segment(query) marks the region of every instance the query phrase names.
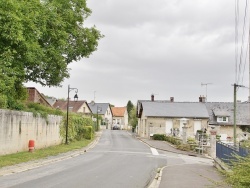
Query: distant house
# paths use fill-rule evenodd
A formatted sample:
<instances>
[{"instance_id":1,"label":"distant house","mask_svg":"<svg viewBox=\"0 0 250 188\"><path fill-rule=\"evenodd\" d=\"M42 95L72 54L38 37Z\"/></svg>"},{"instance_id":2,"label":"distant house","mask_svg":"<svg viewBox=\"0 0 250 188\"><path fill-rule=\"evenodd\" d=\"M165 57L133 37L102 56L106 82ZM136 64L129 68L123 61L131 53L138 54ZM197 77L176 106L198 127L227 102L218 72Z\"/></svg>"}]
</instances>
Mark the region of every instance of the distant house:
<instances>
[{"instance_id":1,"label":"distant house","mask_svg":"<svg viewBox=\"0 0 250 188\"><path fill-rule=\"evenodd\" d=\"M113 125L117 125L122 129L128 129L128 115L127 108L125 107L113 107L111 108L113 116L112 125L115 126Z\"/></svg>"},{"instance_id":2,"label":"distant house","mask_svg":"<svg viewBox=\"0 0 250 188\"><path fill-rule=\"evenodd\" d=\"M234 103L230 102L209 102L207 103L203 103L205 104L209 114L209 124L210 126L214 126L217 130L217 134L221 134L223 138L221 139L224 140L229 137L233 138L234 134ZM249 105L248 101L243 103L239 102L236 105L236 128L237 138L241 139L243 136L244 131L246 128L250 128L250 120Z\"/></svg>"},{"instance_id":3,"label":"distant house","mask_svg":"<svg viewBox=\"0 0 250 188\"><path fill-rule=\"evenodd\" d=\"M190 137L194 137L198 129L199 130L203 130L207 129L208 124L209 116L208 112L204 103L182 102L174 102L170 100L170 102L164 101L156 101L152 100L150 101L141 101L137 103L141 106L137 107L138 126L137 133L142 137L149 137L154 134L163 134L181 136L183 132L183 127L186 126L187 128L187 135Z\"/></svg>"},{"instance_id":4,"label":"distant house","mask_svg":"<svg viewBox=\"0 0 250 188\"><path fill-rule=\"evenodd\" d=\"M35 87L27 87L28 95L28 102L31 102L41 104L48 107L52 107L50 103L46 100L45 96L38 91Z\"/></svg>"},{"instance_id":5,"label":"distant house","mask_svg":"<svg viewBox=\"0 0 250 188\"><path fill-rule=\"evenodd\" d=\"M111 129L112 123L112 119L113 115L111 109L111 107L109 103L95 103L93 100L90 104L89 102L88 105L90 108L93 114L97 114L102 117L103 121L107 126L107 128Z\"/></svg>"},{"instance_id":6,"label":"distant house","mask_svg":"<svg viewBox=\"0 0 250 188\"><path fill-rule=\"evenodd\" d=\"M69 112L81 113L82 114L86 116L91 116L92 114L92 112L88 105L87 101L83 100L79 101L69 101ZM66 101L64 100L58 100L54 103L53 107L56 108L58 108L62 110L63 111L67 111L67 99Z\"/></svg>"}]
</instances>

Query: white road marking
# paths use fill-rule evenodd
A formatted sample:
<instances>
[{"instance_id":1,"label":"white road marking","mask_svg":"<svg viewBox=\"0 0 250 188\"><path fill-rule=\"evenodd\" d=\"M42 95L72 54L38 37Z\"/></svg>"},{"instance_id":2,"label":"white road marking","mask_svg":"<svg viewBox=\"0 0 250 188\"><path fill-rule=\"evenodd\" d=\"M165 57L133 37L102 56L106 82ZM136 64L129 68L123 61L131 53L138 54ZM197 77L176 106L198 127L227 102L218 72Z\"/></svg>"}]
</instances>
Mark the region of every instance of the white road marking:
<instances>
[{"instance_id":1,"label":"white road marking","mask_svg":"<svg viewBox=\"0 0 250 188\"><path fill-rule=\"evenodd\" d=\"M150 148L153 155L159 155L158 151L154 148Z\"/></svg>"}]
</instances>

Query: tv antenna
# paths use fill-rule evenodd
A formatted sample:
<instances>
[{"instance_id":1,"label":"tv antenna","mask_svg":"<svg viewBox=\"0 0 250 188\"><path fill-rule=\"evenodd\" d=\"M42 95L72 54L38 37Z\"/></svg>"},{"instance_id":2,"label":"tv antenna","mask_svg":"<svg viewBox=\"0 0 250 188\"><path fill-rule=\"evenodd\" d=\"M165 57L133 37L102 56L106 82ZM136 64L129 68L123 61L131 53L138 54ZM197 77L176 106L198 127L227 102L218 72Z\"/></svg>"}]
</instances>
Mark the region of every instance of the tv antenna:
<instances>
[{"instance_id":1,"label":"tv antenna","mask_svg":"<svg viewBox=\"0 0 250 188\"><path fill-rule=\"evenodd\" d=\"M201 87L205 85L206 87L206 103L207 101L207 85L211 85L213 83L201 83Z\"/></svg>"}]
</instances>

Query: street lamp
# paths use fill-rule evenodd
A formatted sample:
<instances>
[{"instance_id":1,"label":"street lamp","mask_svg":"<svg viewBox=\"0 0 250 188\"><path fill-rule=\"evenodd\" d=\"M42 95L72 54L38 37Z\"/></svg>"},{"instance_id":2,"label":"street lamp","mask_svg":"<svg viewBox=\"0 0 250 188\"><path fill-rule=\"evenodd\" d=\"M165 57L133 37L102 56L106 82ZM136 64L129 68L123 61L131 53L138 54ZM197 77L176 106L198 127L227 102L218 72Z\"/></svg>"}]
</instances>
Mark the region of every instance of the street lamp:
<instances>
[{"instance_id":1,"label":"street lamp","mask_svg":"<svg viewBox=\"0 0 250 188\"><path fill-rule=\"evenodd\" d=\"M68 85L68 93L67 104L67 108L66 123L66 139L65 144L68 144L68 122L69 116L68 118L69 110L69 95L70 91L75 90L76 90L75 93L76 93L74 97L74 101L77 101L78 99L78 94L77 96L78 90L77 88L70 88L70 85Z\"/></svg>"}]
</instances>

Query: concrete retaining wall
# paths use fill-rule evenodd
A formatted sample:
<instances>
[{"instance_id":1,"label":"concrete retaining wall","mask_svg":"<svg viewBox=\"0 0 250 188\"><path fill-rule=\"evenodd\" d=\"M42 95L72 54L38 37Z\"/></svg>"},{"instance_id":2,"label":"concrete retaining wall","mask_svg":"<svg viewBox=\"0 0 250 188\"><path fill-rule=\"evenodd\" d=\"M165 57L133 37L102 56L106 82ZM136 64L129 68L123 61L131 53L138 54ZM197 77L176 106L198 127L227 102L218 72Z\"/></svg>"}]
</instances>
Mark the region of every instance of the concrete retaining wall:
<instances>
[{"instance_id":1,"label":"concrete retaining wall","mask_svg":"<svg viewBox=\"0 0 250 188\"><path fill-rule=\"evenodd\" d=\"M35 140L35 147L37 149L60 144L62 141L59 131L60 131L60 124L62 120L62 116L49 115L47 119L43 118L38 115L34 117L33 113L7 110L0 110L0 155L10 154L22 151L28 151L29 149L28 145L30 140Z\"/></svg>"}]
</instances>

